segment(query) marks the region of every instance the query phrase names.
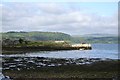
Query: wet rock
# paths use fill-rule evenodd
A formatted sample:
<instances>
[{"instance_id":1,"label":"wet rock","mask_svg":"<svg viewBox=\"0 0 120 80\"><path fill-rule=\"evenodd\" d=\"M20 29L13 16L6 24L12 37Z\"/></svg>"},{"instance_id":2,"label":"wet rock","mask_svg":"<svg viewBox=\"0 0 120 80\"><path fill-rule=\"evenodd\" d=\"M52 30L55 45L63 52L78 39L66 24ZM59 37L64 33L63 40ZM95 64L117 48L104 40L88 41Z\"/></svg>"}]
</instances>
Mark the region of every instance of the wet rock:
<instances>
[{"instance_id":1,"label":"wet rock","mask_svg":"<svg viewBox=\"0 0 120 80\"><path fill-rule=\"evenodd\" d=\"M6 57L2 59L4 60L3 63L3 69L6 70L10 69L11 70L17 70L28 69L32 69L48 66L49 67L53 66L52 67L56 66L69 65L79 65L90 64L94 62L102 60L99 58L89 58L91 59L86 58L72 59L74 58L63 59L57 58L59 59L54 58L50 58L38 57L10 57L12 58L8 57L9 58ZM108 58L107 60L109 60Z\"/></svg>"}]
</instances>

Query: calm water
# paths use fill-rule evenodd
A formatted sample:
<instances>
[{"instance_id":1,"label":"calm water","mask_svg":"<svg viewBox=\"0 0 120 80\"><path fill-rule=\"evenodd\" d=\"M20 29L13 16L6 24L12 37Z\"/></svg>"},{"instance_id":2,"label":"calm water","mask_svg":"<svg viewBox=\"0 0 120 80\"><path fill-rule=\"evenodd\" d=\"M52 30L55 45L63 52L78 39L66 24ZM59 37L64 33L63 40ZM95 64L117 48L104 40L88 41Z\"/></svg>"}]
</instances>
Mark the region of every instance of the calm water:
<instances>
[{"instance_id":1,"label":"calm water","mask_svg":"<svg viewBox=\"0 0 120 80\"><path fill-rule=\"evenodd\" d=\"M107 58L114 59L118 59L118 44L92 44L92 50L81 50L83 51L79 50L75 50L63 51L42 51L36 52L26 53L20 54L8 55L4 55L2 56L6 56L13 57L11 56L22 57L46 57L50 58L48 57L53 58L100 58L104 59Z\"/></svg>"}]
</instances>

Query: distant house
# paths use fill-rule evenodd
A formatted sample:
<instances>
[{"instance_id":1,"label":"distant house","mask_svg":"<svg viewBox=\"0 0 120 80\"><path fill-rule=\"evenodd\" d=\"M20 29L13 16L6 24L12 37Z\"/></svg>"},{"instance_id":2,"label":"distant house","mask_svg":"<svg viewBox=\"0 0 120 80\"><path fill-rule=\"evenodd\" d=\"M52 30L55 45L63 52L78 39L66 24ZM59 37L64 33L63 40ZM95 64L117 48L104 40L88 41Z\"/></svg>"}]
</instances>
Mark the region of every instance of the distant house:
<instances>
[{"instance_id":1,"label":"distant house","mask_svg":"<svg viewBox=\"0 0 120 80\"><path fill-rule=\"evenodd\" d=\"M65 41L55 41L55 43L65 43Z\"/></svg>"}]
</instances>

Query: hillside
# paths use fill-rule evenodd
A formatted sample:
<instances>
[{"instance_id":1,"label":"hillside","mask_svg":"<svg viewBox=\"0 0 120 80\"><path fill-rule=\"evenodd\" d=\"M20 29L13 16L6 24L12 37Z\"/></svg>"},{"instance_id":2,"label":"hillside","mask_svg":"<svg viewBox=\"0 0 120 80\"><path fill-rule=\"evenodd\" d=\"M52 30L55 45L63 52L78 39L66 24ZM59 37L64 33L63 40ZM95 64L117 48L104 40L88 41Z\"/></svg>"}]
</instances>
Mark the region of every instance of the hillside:
<instances>
[{"instance_id":1,"label":"hillside","mask_svg":"<svg viewBox=\"0 0 120 80\"><path fill-rule=\"evenodd\" d=\"M60 40L71 40L71 36L67 34L58 32L8 32L6 33L2 33L2 38L5 39L17 39L21 38L26 40L35 41L48 41L53 40L51 41Z\"/></svg>"},{"instance_id":2,"label":"hillside","mask_svg":"<svg viewBox=\"0 0 120 80\"><path fill-rule=\"evenodd\" d=\"M119 35L115 34L101 34L97 33L99 34L95 33L97 34L88 34L80 35L81 37L117 37ZM79 35L78 35L78 36L79 36Z\"/></svg>"},{"instance_id":3,"label":"hillside","mask_svg":"<svg viewBox=\"0 0 120 80\"><path fill-rule=\"evenodd\" d=\"M21 38L26 40L33 41L58 41L62 40L67 41L71 41L73 43L85 43L83 42L88 43L118 43L118 39L117 35L107 34L93 34L81 35L77 35L71 36L71 35L59 32L39 32L35 31L37 32L10 32L2 33L2 38L5 39L11 39L13 40Z\"/></svg>"},{"instance_id":4,"label":"hillside","mask_svg":"<svg viewBox=\"0 0 120 80\"><path fill-rule=\"evenodd\" d=\"M94 43L118 43L118 37L114 35L109 36L111 35L97 35L99 36L95 35L83 35L85 36L81 35L83 36L71 36L73 37L75 42L77 43L81 42Z\"/></svg>"}]
</instances>

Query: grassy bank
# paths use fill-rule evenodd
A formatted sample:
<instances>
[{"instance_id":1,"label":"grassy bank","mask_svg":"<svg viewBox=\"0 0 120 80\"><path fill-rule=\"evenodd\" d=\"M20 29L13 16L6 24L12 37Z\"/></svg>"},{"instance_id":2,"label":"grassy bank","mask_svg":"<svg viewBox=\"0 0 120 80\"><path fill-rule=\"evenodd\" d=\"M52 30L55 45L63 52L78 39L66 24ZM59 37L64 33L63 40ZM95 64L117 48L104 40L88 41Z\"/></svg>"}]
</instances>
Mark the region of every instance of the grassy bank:
<instances>
[{"instance_id":1,"label":"grassy bank","mask_svg":"<svg viewBox=\"0 0 120 80\"><path fill-rule=\"evenodd\" d=\"M14 45L6 45L2 46L2 53L5 54L11 54L20 53L34 51L50 51L65 50L77 50L81 49L88 50L92 48L90 47L72 47L70 43L66 42L61 43L57 43L53 41L37 41L39 42L30 41L30 42L19 44L21 43Z\"/></svg>"},{"instance_id":2,"label":"grassy bank","mask_svg":"<svg viewBox=\"0 0 120 80\"><path fill-rule=\"evenodd\" d=\"M82 49L87 50L91 50L91 47L68 47L60 46L62 47L57 46L59 47L51 46L28 46L30 47L23 46L25 47L21 46L23 47L2 47L2 53L4 54L17 53L18 52L19 53L24 52L37 51L52 51L65 50L77 50Z\"/></svg>"}]
</instances>

